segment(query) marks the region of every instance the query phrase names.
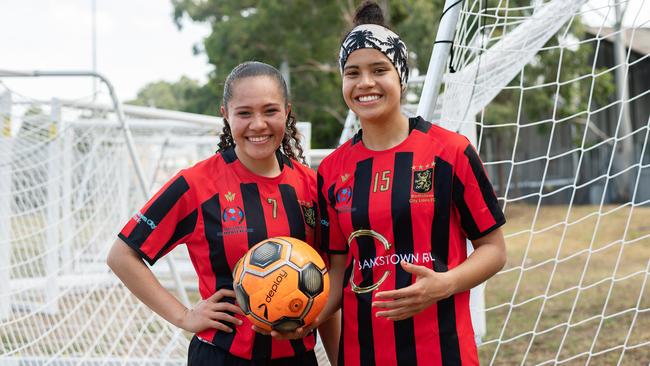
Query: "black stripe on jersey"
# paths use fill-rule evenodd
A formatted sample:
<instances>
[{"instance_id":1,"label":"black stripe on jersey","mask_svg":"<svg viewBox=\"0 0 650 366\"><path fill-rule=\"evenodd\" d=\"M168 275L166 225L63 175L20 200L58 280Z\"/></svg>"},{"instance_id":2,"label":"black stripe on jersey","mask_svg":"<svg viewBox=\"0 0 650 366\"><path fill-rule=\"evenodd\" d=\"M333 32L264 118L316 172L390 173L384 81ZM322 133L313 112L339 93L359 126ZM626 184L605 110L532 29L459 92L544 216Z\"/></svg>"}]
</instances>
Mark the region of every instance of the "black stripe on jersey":
<instances>
[{"instance_id":1,"label":"black stripe on jersey","mask_svg":"<svg viewBox=\"0 0 650 366\"><path fill-rule=\"evenodd\" d=\"M306 233L304 220L301 207L300 207L295 189L291 186L287 184L280 184L279 189L281 194L283 206L286 213L291 237L306 241Z\"/></svg>"},{"instance_id":2,"label":"black stripe on jersey","mask_svg":"<svg viewBox=\"0 0 650 366\"><path fill-rule=\"evenodd\" d=\"M391 192L391 213L394 238L400 238L395 241L395 254L406 257L414 253L414 241L413 237L410 199L413 158L413 152L395 153L393 184ZM415 346L416 341L413 317L394 322L396 356L398 365L408 366L417 364L417 358ZM405 271L399 263L395 265L396 290L411 285L412 278L411 274Z\"/></svg>"},{"instance_id":3,"label":"black stripe on jersey","mask_svg":"<svg viewBox=\"0 0 650 366\"><path fill-rule=\"evenodd\" d=\"M235 152L234 147L230 147L225 150L221 151L221 154L225 162L229 164L237 160L237 157Z\"/></svg>"},{"instance_id":4,"label":"black stripe on jersey","mask_svg":"<svg viewBox=\"0 0 650 366\"><path fill-rule=\"evenodd\" d=\"M483 198L491 213L496 223L500 224L505 222L504 214L498 204L498 201L491 184L486 174L482 163L478 155L472 146L469 144L463 153L468 157L471 168L480 188Z\"/></svg>"},{"instance_id":5,"label":"black stripe on jersey","mask_svg":"<svg viewBox=\"0 0 650 366\"><path fill-rule=\"evenodd\" d=\"M215 292L223 288L232 289L232 277L231 270L227 261L226 256L223 235L220 235L222 230L221 211L221 207L219 199L219 194L216 194L201 205L203 217L205 237L208 244L210 262L216 278L215 285ZM233 329L232 333L217 331L211 342L222 349L229 350L232 344L236 332L236 328L233 324L226 322L222 322L226 325ZM225 296L222 300L224 302L234 303L234 299Z\"/></svg>"},{"instance_id":6,"label":"black stripe on jersey","mask_svg":"<svg viewBox=\"0 0 650 366\"><path fill-rule=\"evenodd\" d=\"M452 168L450 164L436 156L434 174L434 188L435 206L431 234L431 252L434 259L434 271L439 272L446 272L448 268L449 238L451 208L452 176ZM460 349L457 332L455 310L455 296L440 300L437 304L438 324L443 365L460 365Z\"/></svg>"},{"instance_id":7,"label":"black stripe on jersey","mask_svg":"<svg viewBox=\"0 0 650 366\"><path fill-rule=\"evenodd\" d=\"M327 194L328 192L328 198L330 203L330 207L335 208L335 184L332 184L329 188Z\"/></svg>"},{"instance_id":8,"label":"black stripe on jersey","mask_svg":"<svg viewBox=\"0 0 650 366\"><path fill-rule=\"evenodd\" d=\"M369 210L369 203L373 160L370 158L357 163L355 173L355 178L352 196L352 210L351 215L352 225L354 230L365 229L370 229ZM357 304L357 313L359 330L358 339L361 350L360 355L360 365L375 365L371 307L372 293L363 293L361 294L356 294ZM357 237L359 256L359 261L375 258L376 254L375 244L373 239L367 236ZM365 268L361 270L362 279L354 279L359 286L370 286L373 282L373 273L372 268Z\"/></svg>"},{"instance_id":9,"label":"black stripe on jersey","mask_svg":"<svg viewBox=\"0 0 650 366\"><path fill-rule=\"evenodd\" d=\"M281 171L285 165L293 169L293 164L291 160L278 149L275 153L276 158L279 164L279 167Z\"/></svg>"},{"instance_id":10,"label":"black stripe on jersey","mask_svg":"<svg viewBox=\"0 0 650 366\"><path fill-rule=\"evenodd\" d=\"M318 204L318 211L317 226L320 237L319 236L320 248L323 253L329 253L329 234L330 224L328 210L327 206L327 202L324 195L322 191L324 184L324 180L320 173L317 176Z\"/></svg>"},{"instance_id":11,"label":"black stripe on jersey","mask_svg":"<svg viewBox=\"0 0 650 366\"><path fill-rule=\"evenodd\" d=\"M455 295L452 295L451 297L438 301L437 305L438 315L438 320L442 365L447 366L460 366L461 364L460 348L456 325L455 302Z\"/></svg>"},{"instance_id":12,"label":"black stripe on jersey","mask_svg":"<svg viewBox=\"0 0 650 366\"><path fill-rule=\"evenodd\" d=\"M268 238L266 222L263 208L258 187L256 183L241 183L240 185L246 218L248 237L248 244L249 248L253 246L259 242Z\"/></svg>"},{"instance_id":13,"label":"black stripe on jersey","mask_svg":"<svg viewBox=\"0 0 650 366\"><path fill-rule=\"evenodd\" d=\"M203 214L204 228L206 238L209 248L210 263L216 276L215 291L225 288L232 289L232 272L226 259L223 235L220 235L222 230L222 214L221 205L219 199L219 194L216 194L201 205Z\"/></svg>"},{"instance_id":14,"label":"black stripe on jersey","mask_svg":"<svg viewBox=\"0 0 650 366\"><path fill-rule=\"evenodd\" d=\"M424 133L426 133L430 130L431 126L431 123L418 116L419 117L413 117L409 118L409 133L413 131L414 129Z\"/></svg>"},{"instance_id":15,"label":"black stripe on jersey","mask_svg":"<svg viewBox=\"0 0 650 366\"><path fill-rule=\"evenodd\" d=\"M195 209L187 216L177 223L174 231L171 237L165 245L161 249L151 262L154 263L162 257L167 251L170 247L178 242L187 235L191 234L194 230L196 225L198 214L198 210Z\"/></svg>"},{"instance_id":16,"label":"black stripe on jersey","mask_svg":"<svg viewBox=\"0 0 650 366\"><path fill-rule=\"evenodd\" d=\"M431 233L431 252L434 259L434 270L437 272L446 272L448 268L449 232L452 188L452 168L450 164L439 157L435 157L434 182L434 194L435 200L434 207L434 215Z\"/></svg>"},{"instance_id":17,"label":"black stripe on jersey","mask_svg":"<svg viewBox=\"0 0 650 366\"><path fill-rule=\"evenodd\" d=\"M249 248L268 237L265 218L258 187L256 183L241 183L240 185L244 206L248 235L248 244ZM263 359L270 358L271 352L271 336L264 335L256 333L255 335L252 353L254 359Z\"/></svg>"},{"instance_id":18,"label":"black stripe on jersey","mask_svg":"<svg viewBox=\"0 0 650 366\"><path fill-rule=\"evenodd\" d=\"M306 347L303 339L293 339L289 341L293 349L295 355L301 355L305 353L306 351ZM317 334L313 334L314 338ZM314 333L316 333L316 330L314 330Z\"/></svg>"},{"instance_id":19,"label":"black stripe on jersey","mask_svg":"<svg viewBox=\"0 0 650 366\"><path fill-rule=\"evenodd\" d=\"M351 145L354 145L359 142L362 141L362 131L361 129L353 136Z\"/></svg>"},{"instance_id":20,"label":"black stripe on jersey","mask_svg":"<svg viewBox=\"0 0 650 366\"><path fill-rule=\"evenodd\" d=\"M464 194L465 188L461 180L454 174L453 181L453 190L452 197L459 212L462 226L468 238L472 240L480 237L480 232L478 226L473 218L470 210L465 201Z\"/></svg>"},{"instance_id":21,"label":"black stripe on jersey","mask_svg":"<svg viewBox=\"0 0 650 366\"><path fill-rule=\"evenodd\" d=\"M295 189L291 186L286 184L280 184L279 188L281 195L285 212L287 216L290 233L290 236L302 240L306 240L306 231L301 207L300 207ZM294 351L294 354L303 354L306 352L306 348L302 339L297 339L290 342Z\"/></svg>"},{"instance_id":22,"label":"black stripe on jersey","mask_svg":"<svg viewBox=\"0 0 650 366\"><path fill-rule=\"evenodd\" d=\"M139 248L147 239L153 230L151 226L145 221L152 221L155 225L159 224L174 206L189 189L189 185L183 176L179 176L176 180L169 185L158 197L143 214L149 220L140 220L128 237L128 242L132 244L136 244Z\"/></svg>"}]
</instances>

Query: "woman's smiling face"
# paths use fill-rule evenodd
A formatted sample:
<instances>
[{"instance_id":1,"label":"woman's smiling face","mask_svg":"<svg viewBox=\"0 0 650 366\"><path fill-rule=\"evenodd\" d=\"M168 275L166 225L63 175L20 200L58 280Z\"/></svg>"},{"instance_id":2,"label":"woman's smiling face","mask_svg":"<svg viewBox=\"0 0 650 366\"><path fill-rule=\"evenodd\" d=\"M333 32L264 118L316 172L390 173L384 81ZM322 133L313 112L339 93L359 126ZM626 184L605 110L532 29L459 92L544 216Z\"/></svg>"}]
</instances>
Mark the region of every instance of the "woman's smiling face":
<instances>
[{"instance_id":1,"label":"woman's smiling face","mask_svg":"<svg viewBox=\"0 0 650 366\"><path fill-rule=\"evenodd\" d=\"M400 79L396 69L387 57L379 51L371 48L364 48L352 52L349 56L343 70L342 91L344 99L349 108L359 117L362 122L378 122L390 120L400 114L401 92Z\"/></svg>"},{"instance_id":2,"label":"woman's smiling face","mask_svg":"<svg viewBox=\"0 0 650 366\"><path fill-rule=\"evenodd\" d=\"M290 108L285 99L280 84L270 76L253 76L242 78L234 83L231 97L226 106L222 106L222 114L229 123L238 158L247 166L249 162L255 164L275 159L275 152L281 144L286 130L286 123Z\"/></svg>"}]
</instances>

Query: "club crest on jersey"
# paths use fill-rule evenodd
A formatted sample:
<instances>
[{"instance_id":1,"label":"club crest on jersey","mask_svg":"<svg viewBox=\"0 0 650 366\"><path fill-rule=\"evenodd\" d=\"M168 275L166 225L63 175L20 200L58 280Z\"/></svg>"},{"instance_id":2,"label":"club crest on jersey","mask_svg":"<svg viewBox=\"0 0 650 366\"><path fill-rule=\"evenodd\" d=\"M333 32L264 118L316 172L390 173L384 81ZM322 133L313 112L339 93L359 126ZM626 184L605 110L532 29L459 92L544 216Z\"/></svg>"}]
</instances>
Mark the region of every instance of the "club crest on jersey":
<instances>
[{"instance_id":1,"label":"club crest on jersey","mask_svg":"<svg viewBox=\"0 0 650 366\"><path fill-rule=\"evenodd\" d=\"M336 195L336 202L340 204L347 204L351 201L352 195L352 191L351 187L347 186L341 188L337 190Z\"/></svg>"},{"instance_id":2,"label":"club crest on jersey","mask_svg":"<svg viewBox=\"0 0 650 366\"><path fill-rule=\"evenodd\" d=\"M415 170L413 174L413 191L417 193L427 193L431 191L432 187L432 182L433 168L430 168L422 170Z\"/></svg>"},{"instance_id":3,"label":"club crest on jersey","mask_svg":"<svg viewBox=\"0 0 650 366\"><path fill-rule=\"evenodd\" d=\"M305 223L309 226L313 228L315 227L316 223L316 218L315 211L313 206L305 205L301 205L302 210Z\"/></svg>"},{"instance_id":4,"label":"club crest on jersey","mask_svg":"<svg viewBox=\"0 0 650 366\"><path fill-rule=\"evenodd\" d=\"M238 224L242 222L244 218L244 214L243 210L239 207L228 207L223 210L223 216L222 214L223 222L227 224L233 223L237 223Z\"/></svg>"}]
</instances>

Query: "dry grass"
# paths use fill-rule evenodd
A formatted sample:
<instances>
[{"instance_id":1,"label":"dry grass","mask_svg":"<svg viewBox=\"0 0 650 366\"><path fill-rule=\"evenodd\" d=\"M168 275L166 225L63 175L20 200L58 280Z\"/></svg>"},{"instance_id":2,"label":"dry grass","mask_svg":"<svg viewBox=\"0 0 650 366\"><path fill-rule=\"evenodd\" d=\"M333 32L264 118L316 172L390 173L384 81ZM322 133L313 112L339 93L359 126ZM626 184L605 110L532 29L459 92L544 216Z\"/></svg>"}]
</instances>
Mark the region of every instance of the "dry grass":
<instances>
[{"instance_id":1,"label":"dry grass","mask_svg":"<svg viewBox=\"0 0 650 366\"><path fill-rule=\"evenodd\" d=\"M647 281L650 256L650 207L604 206L600 212L597 206L545 206L536 213L536 207L524 205L509 205L506 210L508 224L504 227L508 248L508 262L503 272L488 281L486 293L487 311L487 334L479 351L482 364L510 365L550 363L561 362L568 365L583 365L589 360L589 365L614 365L621 361L621 365L649 365L650 359L650 340L650 281Z\"/></svg>"}]
</instances>

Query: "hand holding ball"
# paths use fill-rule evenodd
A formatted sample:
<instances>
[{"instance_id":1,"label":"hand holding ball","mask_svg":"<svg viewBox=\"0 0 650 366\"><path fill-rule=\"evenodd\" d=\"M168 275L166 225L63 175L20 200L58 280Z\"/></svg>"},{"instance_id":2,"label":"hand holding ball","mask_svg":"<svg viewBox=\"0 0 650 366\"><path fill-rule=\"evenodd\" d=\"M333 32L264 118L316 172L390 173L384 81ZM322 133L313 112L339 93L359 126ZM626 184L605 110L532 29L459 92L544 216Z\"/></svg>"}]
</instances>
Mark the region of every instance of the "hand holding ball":
<instances>
[{"instance_id":1,"label":"hand holding ball","mask_svg":"<svg viewBox=\"0 0 650 366\"><path fill-rule=\"evenodd\" d=\"M298 239L287 237L276 237L267 239L253 246L237 263L233 272L233 285L238 304L252 323L261 328L270 331L289 332L312 323L325 306L329 292L329 276L324 262L318 253L306 243Z\"/></svg>"}]
</instances>

